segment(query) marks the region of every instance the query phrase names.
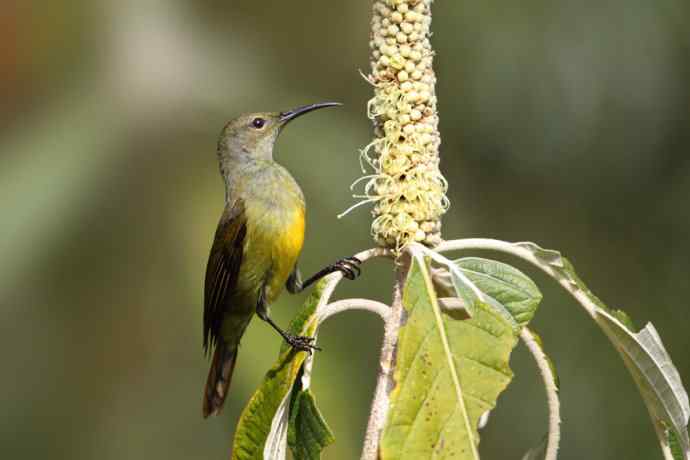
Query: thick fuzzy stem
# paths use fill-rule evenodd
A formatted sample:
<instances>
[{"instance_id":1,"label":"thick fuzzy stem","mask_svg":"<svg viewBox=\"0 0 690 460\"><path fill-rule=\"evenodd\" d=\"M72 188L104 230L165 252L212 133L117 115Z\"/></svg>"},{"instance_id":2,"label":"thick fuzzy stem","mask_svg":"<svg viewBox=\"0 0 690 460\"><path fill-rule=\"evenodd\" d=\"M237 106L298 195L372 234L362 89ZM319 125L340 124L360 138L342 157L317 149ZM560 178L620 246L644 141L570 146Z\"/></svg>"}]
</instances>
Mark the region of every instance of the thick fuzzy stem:
<instances>
[{"instance_id":1,"label":"thick fuzzy stem","mask_svg":"<svg viewBox=\"0 0 690 460\"><path fill-rule=\"evenodd\" d=\"M394 288L391 308L385 322L383 342L381 351L379 372L365 437L364 445L361 457L362 460L377 460L379 445L382 430L385 424L389 408L389 393L393 385L393 375L395 360L395 352L398 340L399 330L403 320L402 290L409 263L398 266L396 283ZM405 260L410 260L406 256Z\"/></svg>"}]
</instances>

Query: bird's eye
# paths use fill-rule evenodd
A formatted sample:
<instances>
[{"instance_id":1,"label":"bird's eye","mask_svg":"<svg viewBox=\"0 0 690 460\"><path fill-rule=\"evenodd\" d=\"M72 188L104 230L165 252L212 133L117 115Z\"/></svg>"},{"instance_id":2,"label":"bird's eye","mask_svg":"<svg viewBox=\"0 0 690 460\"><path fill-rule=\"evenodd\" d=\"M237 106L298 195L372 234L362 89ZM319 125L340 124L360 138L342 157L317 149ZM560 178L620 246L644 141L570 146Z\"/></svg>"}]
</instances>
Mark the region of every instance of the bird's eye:
<instances>
[{"instance_id":1,"label":"bird's eye","mask_svg":"<svg viewBox=\"0 0 690 460\"><path fill-rule=\"evenodd\" d=\"M259 129L263 128L265 124L265 120L262 118L256 118L252 120L252 126L257 129Z\"/></svg>"}]
</instances>

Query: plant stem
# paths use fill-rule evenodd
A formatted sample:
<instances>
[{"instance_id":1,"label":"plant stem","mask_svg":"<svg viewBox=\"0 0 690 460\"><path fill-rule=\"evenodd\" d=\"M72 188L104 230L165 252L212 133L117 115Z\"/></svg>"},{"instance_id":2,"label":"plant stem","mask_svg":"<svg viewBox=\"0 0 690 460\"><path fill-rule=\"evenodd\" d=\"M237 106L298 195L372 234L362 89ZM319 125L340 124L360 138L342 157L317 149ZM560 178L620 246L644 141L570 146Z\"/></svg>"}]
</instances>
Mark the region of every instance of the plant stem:
<instances>
[{"instance_id":1,"label":"plant stem","mask_svg":"<svg viewBox=\"0 0 690 460\"><path fill-rule=\"evenodd\" d=\"M366 460L378 460L379 445L382 430L385 424L389 407L389 393L393 385L393 373L396 349L399 331L403 318L402 291L406 274L409 268L409 257L403 257L404 263L398 266L396 272L396 281L393 292L391 309L385 321L383 341L381 351L379 373L370 412L361 459Z\"/></svg>"},{"instance_id":2,"label":"plant stem","mask_svg":"<svg viewBox=\"0 0 690 460\"><path fill-rule=\"evenodd\" d=\"M523 327L520 336L523 341L535 359L543 379L546 392L549 409L549 429L545 456L545 460L556 460L560 438L560 404L558 396L558 389L556 386L556 378L547 358L533 333L527 327Z\"/></svg>"},{"instance_id":3,"label":"plant stem","mask_svg":"<svg viewBox=\"0 0 690 460\"><path fill-rule=\"evenodd\" d=\"M322 309L317 312L317 321L319 325L332 316L339 313L350 310L364 310L378 314L386 322L391 307L383 303L367 299L357 298L339 300L325 305Z\"/></svg>"},{"instance_id":4,"label":"plant stem","mask_svg":"<svg viewBox=\"0 0 690 460\"><path fill-rule=\"evenodd\" d=\"M339 302L329 303L330 299L339 283L343 278L342 272L336 272L329 275L325 278L326 285L324 287L320 298L316 308L318 324L331 315L343 310L342 306ZM380 257L392 257L391 251L383 248L374 248L362 251L353 256L359 259L363 264L370 259ZM349 299L352 301L351 308L359 308L370 309L378 313L385 321L385 318L380 311L375 311L383 309L378 302L362 299ZM303 389L309 388L310 385L311 373L315 356L311 353L305 361L302 382ZM328 311L337 309L339 311Z\"/></svg>"}]
</instances>

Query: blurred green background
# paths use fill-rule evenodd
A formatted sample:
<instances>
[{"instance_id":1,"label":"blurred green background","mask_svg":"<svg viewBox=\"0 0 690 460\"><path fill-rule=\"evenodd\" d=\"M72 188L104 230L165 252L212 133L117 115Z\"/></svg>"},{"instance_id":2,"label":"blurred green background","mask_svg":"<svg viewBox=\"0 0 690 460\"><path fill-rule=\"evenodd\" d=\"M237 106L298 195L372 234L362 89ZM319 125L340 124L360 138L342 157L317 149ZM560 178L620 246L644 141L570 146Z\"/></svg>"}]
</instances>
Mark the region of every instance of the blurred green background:
<instances>
[{"instance_id":1,"label":"blurred green background","mask_svg":"<svg viewBox=\"0 0 690 460\"><path fill-rule=\"evenodd\" d=\"M368 211L361 209L339 221L335 216L352 203L347 186L360 175L356 151L371 137L364 106L372 91L356 71L368 68L369 1L69 0L3 3L0 15L0 310L2 374L0 381L0 457L24 459L226 459L237 415L276 356L280 341L269 327L254 321L245 337L227 406L220 419L201 420L201 394L208 366L201 349L202 284L208 252L224 194L215 159L215 140L225 121L244 111L279 110L324 99L345 102L345 108L311 115L290 126L280 140L277 157L302 183L309 205L307 239L302 261L305 274L370 245ZM568 254L592 289L610 305L626 309L640 325L653 320L686 382L690 383L688 320L690 233L690 4L683 0L486 1L436 1L434 31L442 136L442 168L449 181L452 206L444 221L445 238L485 236L509 240L532 240ZM546 298L534 324L560 371L564 423L562 459L662 458L644 407L618 356L580 308L541 274L519 264L541 285ZM376 370L381 325L376 317L352 312L327 323L321 333L314 383L316 396L338 439L325 459L358 458ZM521 345L512 359L516 377L482 434L481 451L486 459L518 459L546 430L546 404L535 366ZM344 285L339 294L389 299L391 267L379 262L367 267L359 282ZM274 307L275 318L285 326L304 297L284 295Z\"/></svg>"}]
</instances>

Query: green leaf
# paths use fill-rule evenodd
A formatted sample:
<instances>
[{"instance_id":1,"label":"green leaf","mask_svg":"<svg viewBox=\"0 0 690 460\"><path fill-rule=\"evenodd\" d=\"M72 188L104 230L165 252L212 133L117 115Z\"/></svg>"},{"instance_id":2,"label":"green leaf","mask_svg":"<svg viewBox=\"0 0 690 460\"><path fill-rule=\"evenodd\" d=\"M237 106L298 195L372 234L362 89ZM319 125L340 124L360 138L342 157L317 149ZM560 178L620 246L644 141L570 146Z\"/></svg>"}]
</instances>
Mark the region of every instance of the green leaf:
<instances>
[{"instance_id":1,"label":"green leaf","mask_svg":"<svg viewBox=\"0 0 690 460\"><path fill-rule=\"evenodd\" d=\"M687 458L683 450L680 439L674 430L665 427L664 432L667 437L669 446L674 460L684 460Z\"/></svg>"},{"instance_id":2,"label":"green leaf","mask_svg":"<svg viewBox=\"0 0 690 460\"><path fill-rule=\"evenodd\" d=\"M636 334L634 324L625 312L608 308L600 299L593 294L576 273L572 264L557 251L544 249L533 243L517 243L513 246L529 252L534 258L535 263L553 276L589 311L617 349L638 387L654 424L668 427L673 432L677 450L685 460L690 459L690 438L687 431L690 408L687 393L682 384L679 373L673 364L655 328L651 323ZM657 430L660 442L665 448L669 447L669 437L664 430Z\"/></svg>"},{"instance_id":3,"label":"green leaf","mask_svg":"<svg viewBox=\"0 0 690 460\"><path fill-rule=\"evenodd\" d=\"M510 321L485 303L476 303L473 318L463 321L458 321L443 313L438 304L427 264L417 253L413 259L403 292L403 303L407 317L406 323L400 330L394 376L395 385L390 394L390 408L380 444L380 456L382 460L397 459L478 459L477 448L479 440L477 425L480 416L494 407L498 396L507 386L513 375L508 365L510 354L517 342L518 337Z\"/></svg>"},{"instance_id":4,"label":"green leaf","mask_svg":"<svg viewBox=\"0 0 690 460\"><path fill-rule=\"evenodd\" d=\"M542 299L542 295L535 283L521 271L507 264L497 261L474 257L468 257L455 261L467 277L483 292L494 299L506 308L520 327L524 326L530 322L536 312L538 306Z\"/></svg>"},{"instance_id":5,"label":"green leaf","mask_svg":"<svg viewBox=\"0 0 690 460\"><path fill-rule=\"evenodd\" d=\"M269 458L279 458L278 452L284 452L287 433L287 425L290 397L293 388L307 356L307 352L297 352L290 347L282 346L277 362L267 373L240 416L235 433L233 443L232 460L264 459L264 452L270 452ZM320 281L288 328L291 333L314 337L316 324L314 313L325 283Z\"/></svg>"},{"instance_id":6,"label":"green leaf","mask_svg":"<svg viewBox=\"0 0 690 460\"><path fill-rule=\"evenodd\" d=\"M456 260L454 264L473 285L483 294L485 302L493 307L513 323L516 332L531 321L543 296L535 283L521 271L507 264L492 260L472 257ZM441 268L432 268L433 279L435 288L440 296L455 296L458 292L452 281L452 276L445 266ZM440 301L444 310L458 319L465 319L462 312L456 307L452 311L446 307L447 301L445 297ZM465 300L461 297L462 305L466 304Z\"/></svg>"},{"instance_id":7,"label":"green leaf","mask_svg":"<svg viewBox=\"0 0 690 460\"><path fill-rule=\"evenodd\" d=\"M307 390L293 392L290 414L290 421L287 440L295 460L318 460L323 449L334 442L334 436L317 407L311 391Z\"/></svg>"},{"instance_id":8,"label":"green leaf","mask_svg":"<svg viewBox=\"0 0 690 460\"><path fill-rule=\"evenodd\" d=\"M690 407L687 394L683 388L679 373L673 364L654 326L650 322L639 333L633 333L619 320L602 309L595 319L611 339L621 355L626 366L636 382L653 420L666 426L675 434L676 450L684 452L687 457L690 453L690 441L687 430L688 419L690 415ZM669 443L668 436L663 442Z\"/></svg>"}]
</instances>

